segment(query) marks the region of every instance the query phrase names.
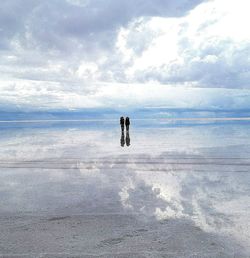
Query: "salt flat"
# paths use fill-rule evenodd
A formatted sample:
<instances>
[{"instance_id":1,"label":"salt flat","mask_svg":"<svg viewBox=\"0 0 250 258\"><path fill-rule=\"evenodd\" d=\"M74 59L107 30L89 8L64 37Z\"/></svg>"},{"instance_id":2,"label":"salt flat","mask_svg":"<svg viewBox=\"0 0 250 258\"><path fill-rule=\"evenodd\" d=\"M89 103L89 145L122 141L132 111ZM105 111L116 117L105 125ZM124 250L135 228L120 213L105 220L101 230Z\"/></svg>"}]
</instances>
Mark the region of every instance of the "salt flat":
<instances>
[{"instance_id":1,"label":"salt flat","mask_svg":"<svg viewBox=\"0 0 250 258\"><path fill-rule=\"evenodd\" d=\"M51 125L47 126L25 126L7 127L1 124L0 164L0 255L6 257L230 257L250 257L250 152L249 123L242 124L238 122L220 124L213 123L178 126L172 126L160 123L149 126L144 124L131 126L129 137L130 146L121 147L122 140L119 125L113 122L84 122L73 123L66 126Z\"/></svg>"}]
</instances>

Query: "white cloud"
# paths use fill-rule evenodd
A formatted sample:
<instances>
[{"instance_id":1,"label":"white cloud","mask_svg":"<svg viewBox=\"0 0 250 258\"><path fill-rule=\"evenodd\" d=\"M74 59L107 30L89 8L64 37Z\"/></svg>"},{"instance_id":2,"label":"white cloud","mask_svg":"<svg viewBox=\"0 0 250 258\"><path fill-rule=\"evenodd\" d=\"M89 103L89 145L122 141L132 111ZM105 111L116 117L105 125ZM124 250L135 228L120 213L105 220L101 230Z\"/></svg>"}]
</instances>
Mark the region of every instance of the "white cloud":
<instances>
[{"instance_id":1,"label":"white cloud","mask_svg":"<svg viewBox=\"0 0 250 258\"><path fill-rule=\"evenodd\" d=\"M250 40L247 26L250 21L248 11L250 4L244 0L234 1L219 0L209 1L192 1L182 0L177 2L170 0L165 2L147 0L143 4L139 1L119 2L112 0L106 2L82 0L59 0L36 2L29 0L12 0L3 4L0 14L0 39L1 107L8 106L43 108L71 108L117 106L157 106L162 105L170 107L223 107L248 108L250 72ZM230 88L235 90L223 90L209 88ZM9 93L6 87L15 87ZM203 89L191 89L190 87ZM247 89L241 91L236 89Z\"/></svg>"},{"instance_id":2,"label":"white cloud","mask_svg":"<svg viewBox=\"0 0 250 258\"><path fill-rule=\"evenodd\" d=\"M69 85L57 82L47 82L45 85L44 82L33 81L13 80L12 82L8 81L0 81L0 92L1 90L0 103L6 103L0 106L1 109L12 110L14 109L35 110L65 109L94 108L98 107L103 108L107 107L116 108L135 108L160 106L170 108L196 108L205 109L209 108L216 109L244 109L248 108L250 99L250 90L205 88L196 88L179 85L176 87L170 85L150 84L130 84L94 83L87 85L75 84Z\"/></svg>"},{"instance_id":3,"label":"white cloud","mask_svg":"<svg viewBox=\"0 0 250 258\"><path fill-rule=\"evenodd\" d=\"M152 81L156 81L168 84L168 83L177 84L188 82L194 83L199 87L249 88L250 70L250 59L248 58L250 49L250 35L247 31L247 25L250 18L246 11L250 5L244 1L229 3L223 0L205 2L190 12L186 17L178 18L161 18L155 17L143 24L143 28L150 34L154 35L149 45L145 48L143 53L139 56L133 52L129 54L134 57L133 64L126 72L129 79L141 82ZM127 53L133 49L132 47L127 49ZM127 33L127 41L129 41L129 33ZM137 33L140 34L140 27ZM136 43L140 45L140 40ZM141 43L144 44L143 38Z\"/></svg>"}]
</instances>

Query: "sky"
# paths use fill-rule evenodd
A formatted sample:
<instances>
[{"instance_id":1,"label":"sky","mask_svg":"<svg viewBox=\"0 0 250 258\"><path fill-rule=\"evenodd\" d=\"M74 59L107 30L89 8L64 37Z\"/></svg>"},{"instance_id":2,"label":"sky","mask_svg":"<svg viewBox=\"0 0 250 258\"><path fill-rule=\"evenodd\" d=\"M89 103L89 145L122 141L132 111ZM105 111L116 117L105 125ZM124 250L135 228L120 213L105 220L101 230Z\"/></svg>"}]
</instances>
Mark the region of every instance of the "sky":
<instances>
[{"instance_id":1,"label":"sky","mask_svg":"<svg viewBox=\"0 0 250 258\"><path fill-rule=\"evenodd\" d=\"M243 0L115 0L2 0L0 8L0 110L76 110L84 108L136 108L151 107L213 109L250 109L250 35L248 25L250 21L249 11L250 1Z\"/></svg>"}]
</instances>

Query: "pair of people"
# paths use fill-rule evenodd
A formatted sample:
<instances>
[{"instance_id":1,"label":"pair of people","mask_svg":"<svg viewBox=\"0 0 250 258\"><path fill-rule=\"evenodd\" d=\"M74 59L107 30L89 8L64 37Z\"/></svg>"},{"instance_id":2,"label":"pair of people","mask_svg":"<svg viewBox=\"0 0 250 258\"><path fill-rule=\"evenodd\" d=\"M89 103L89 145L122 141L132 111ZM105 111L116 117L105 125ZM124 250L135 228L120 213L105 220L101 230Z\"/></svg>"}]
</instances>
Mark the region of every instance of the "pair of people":
<instances>
[{"instance_id":1,"label":"pair of people","mask_svg":"<svg viewBox=\"0 0 250 258\"><path fill-rule=\"evenodd\" d=\"M124 117L120 117L120 120L121 130L124 131L124 124L126 127L126 131L129 131L130 121L129 117L126 117L124 120Z\"/></svg>"},{"instance_id":2,"label":"pair of people","mask_svg":"<svg viewBox=\"0 0 250 258\"><path fill-rule=\"evenodd\" d=\"M130 121L129 117L126 117L124 120L124 117L120 117L121 133L121 138L120 142L122 147L124 147L125 143L126 143L127 146L130 146L130 140L129 131ZM124 133L124 128L126 125L126 139Z\"/></svg>"}]
</instances>

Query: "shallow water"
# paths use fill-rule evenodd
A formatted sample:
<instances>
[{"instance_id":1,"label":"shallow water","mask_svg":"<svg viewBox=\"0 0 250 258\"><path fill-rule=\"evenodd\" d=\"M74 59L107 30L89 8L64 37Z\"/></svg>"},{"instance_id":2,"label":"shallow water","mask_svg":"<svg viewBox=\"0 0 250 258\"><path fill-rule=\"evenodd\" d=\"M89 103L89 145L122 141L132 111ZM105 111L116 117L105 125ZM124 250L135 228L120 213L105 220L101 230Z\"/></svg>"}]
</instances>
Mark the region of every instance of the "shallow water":
<instances>
[{"instance_id":1,"label":"shallow water","mask_svg":"<svg viewBox=\"0 0 250 258\"><path fill-rule=\"evenodd\" d=\"M113 122L105 123L101 121L69 123L65 126L52 124L45 126L13 125L1 125L0 162L0 225L2 229L0 235L0 254L54 256L84 255L110 257L237 257L250 257L250 152L249 123L215 123L180 125L162 122L158 123L138 122L131 126L129 136L125 132L123 141L119 127Z\"/></svg>"}]
</instances>

